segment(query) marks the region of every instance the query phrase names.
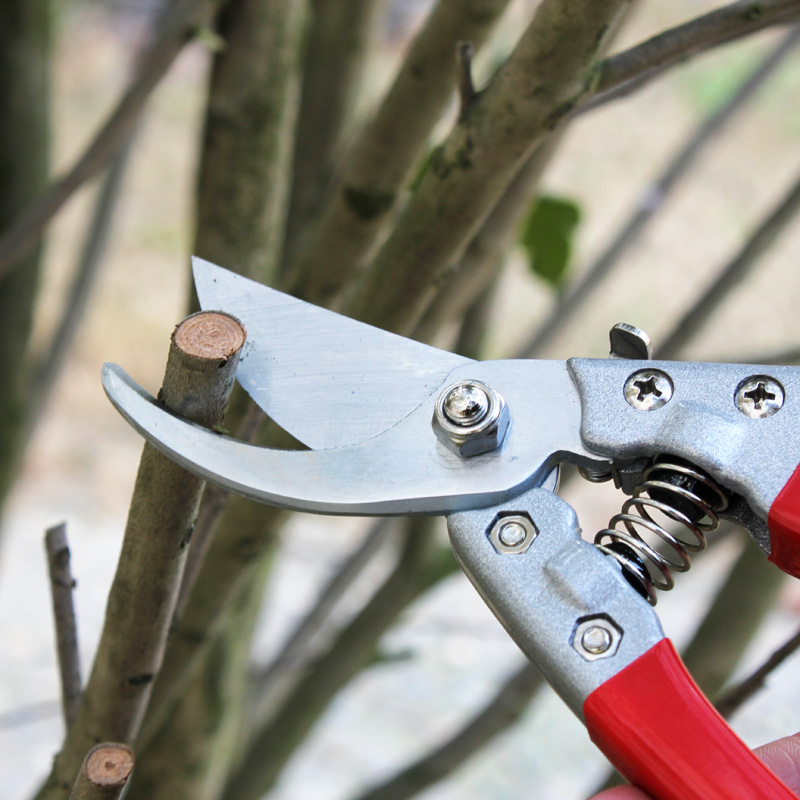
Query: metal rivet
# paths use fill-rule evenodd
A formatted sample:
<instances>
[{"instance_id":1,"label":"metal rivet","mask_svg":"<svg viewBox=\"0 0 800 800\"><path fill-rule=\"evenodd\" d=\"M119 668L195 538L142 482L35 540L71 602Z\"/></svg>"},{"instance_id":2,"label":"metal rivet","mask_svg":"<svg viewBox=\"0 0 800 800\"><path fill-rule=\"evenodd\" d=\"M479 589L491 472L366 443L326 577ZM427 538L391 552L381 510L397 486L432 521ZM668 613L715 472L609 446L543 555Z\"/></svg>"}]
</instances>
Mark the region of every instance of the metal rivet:
<instances>
[{"instance_id":1,"label":"metal rivet","mask_svg":"<svg viewBox=\"0 0 800 800\"><path fill-rule=\"evenodd\" d=\"M497 448L502 444L509 427L510 417L505 402L500 394L482 382L474 380L463 380L446 387L437 398L432 422L436 436L449 449L465 458L485 453Z\"/></svg>"},{"instance_id":2,"label":"metal rivet","mask_svg":"<svg viewBox=\"0 0 800 800\"><path fill-rule=\"evenodd\" d=\"M461 426L470 426L482 420L489 411L490 403L490 398L488 393L481 385L474 382L465 382L456 385L447 392L443 401L443 407L444 413L448 420L454 424Z\"/></svg>"},{"instance_id":3,"label":"metal rivet","mask_svg":"<svg viewBox=\"0 0 800 800\"><path fill-rule=\"evenodd\" d=\"M623 637L623 631L608 615L596 615L591 617L583 618L578 620L571 641L573 648L587 661L593 661L613 657L617 652Z\"/></svg>"},{"instance_id":4,"label":"metal rivet","mask_svg":"<svg viewBox=\"0 0 800 800\"><path fill-rule=\"evenodd\" d=\"M624 387L624 395L626 400L634 409L647 411L654 410L662 407L669 402L673 394L673 385L669 376L660 370L650 369L643 369L632 374L627 380Z\"/></svg>"},{"instance_id":5,"label":"metal rivet","mask_svg":"<svg viewBox=\"0 0 800 800\"><path fill-rule=\"evenodd\" d=\"M497 552L504 554L518 554L526 552L537 536L538 532L532 520L525 514L517 514L507 515L496 518L488 532L490 541Z\"/></svg>"},{"instance_id":6,"label":"metal rivet","mask_svg":"<svg viewBox=\"0 0 800 800\"><path fill-rule=\"evenodd\" d=\"M604 628L597 625L593 625L584 631L581 637L581 645L583 649L592 654L596 655L604 653L608 650L612 642L612 635Z\"/></svg>"},{"instance_id":7,"label":"metal rivet","mask_svg":"<svg viewBox=\"0 0 800 800\"><path fill-rule=\"evenodd\" d=\"M737 389L735 397L736 406L742 413L751 418L757 419L769 417L775 413L783 406L785 398L784 389L778 381L771 377L763 375L749 377L740 383Z\"/></svg>"}]
</instances>

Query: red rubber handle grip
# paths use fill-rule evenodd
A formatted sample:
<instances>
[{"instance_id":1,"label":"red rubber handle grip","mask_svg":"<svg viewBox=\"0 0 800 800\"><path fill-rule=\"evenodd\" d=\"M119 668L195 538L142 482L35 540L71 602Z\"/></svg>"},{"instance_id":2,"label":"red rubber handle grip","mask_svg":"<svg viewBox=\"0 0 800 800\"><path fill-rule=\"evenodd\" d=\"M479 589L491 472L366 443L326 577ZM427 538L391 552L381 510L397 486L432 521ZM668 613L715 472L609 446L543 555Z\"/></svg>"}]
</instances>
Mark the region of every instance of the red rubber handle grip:
<instances>
[{"instance_id":1,"label":"red rubber handle grip","mask_svg":"<svg viewBox=\"0 0 800 800\"><path fill-rule=\"evenodd\" d=\"M656 800L797 800L796 796L766 767L732 731L695 684L669 640L664 639L593 692L585 701L584 712L588 732L592 740L627 779Z\"/></svg>"},{"instance_id":2,"label":"red rubber handle grip","mask_svg":"<svg viewBox=\"0 0 800 800\"><path fill-rule=\"evenodd\" d=\"M774 563L781 569L791 575L800 578L800 467L798 467L788 481L771 506L768 517L771 550L769 560Z\"/></svg>"}]
</instances>

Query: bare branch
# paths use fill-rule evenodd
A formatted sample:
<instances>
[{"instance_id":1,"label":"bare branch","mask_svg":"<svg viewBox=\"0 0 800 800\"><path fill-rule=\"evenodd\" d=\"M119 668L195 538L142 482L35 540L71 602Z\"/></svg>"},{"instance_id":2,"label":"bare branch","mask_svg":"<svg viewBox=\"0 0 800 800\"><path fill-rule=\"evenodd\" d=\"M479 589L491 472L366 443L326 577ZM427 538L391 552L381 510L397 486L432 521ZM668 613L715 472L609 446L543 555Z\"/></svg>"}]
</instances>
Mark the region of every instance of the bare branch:
<instances>
[{"instance_id":1,"label":"bare branch","mask_svg":"<svg viewBox=\"0 0 800 800\"><path fill-rule=\"evenodd\" d=\"M65 522L46 530L45 545L47 553L57 645L63 712L66 730L70 729L75 721L80 703L82 686L76 619L72 591L76 584L70 569L70 551L68 545Z\"/></svg>"},{"instance_id":2,"label":"bare branch","mask_svg":"<svg viewBox=\"0 0 800 800\"><path fill-rule=\"evenodd\" d=\"M591 264L561 302L537 328L515 357L522 358L536 357L569 321L577 310L609 274L638 239L684 178L689 175L698 158L753 97L800 42L800 26L792 29L738 86L719 108L712 112L689 136L671 157L657 179L644 189L632 213L599 256Z\"/></svg>"},{"instance_id":3,"label":"bare branch","mask_svg":"<svg viewBox=\"0 0 800 800\"><path fill-rule=\"evenodd\" d=\"M298 296L319 304L329 304L361 269L367 265L400 197L400 191L428 141L432 128L445 111L456 87L453 51L457 40L469 40L479 49L510 0L462 0L456 3L439 0L412 44L394 82L374 116L358 136L346 158L340 178L333 190L319 222L295 263L289 265L286 277L286 288Z\"/></svg>"},{"instance_id":4,"label":"bare branch","mask_svg":"<svg viewBox=\"0 0 800 800\"><path fill-rule=\"evenodd\" d=\"M135 739L150 696L153 679L161 666L168 629L171 622L186 550L204 483L145 444L133 494L119 563L109 594L105 620L93 668L86 687L75 724L69 730L61 752L56 757L51 774L37 796L38 800L59 800L65 796L78 771L83 756L97 739L131 742ZM215 312L204 312L185 319L173 334L160 398L166 407L198 424L212 427L222 419L245 336L242 326L231 317Z\"/></svg>"},{"instance_id":5,"label":"bare branch","mask_svg":"<svg viewBox=\"0 0 800 800\"><path fill-rule=\"evenodd\" d=\"M592 89L595 60L627 6L624 0L579 0L568 7L557 0L544 0L508 61L477 97L441 146L434 151L429 168L369 269L343 301L342 310L351 317L403 334L414 329L447 270L458 262L475 233L538 142L557 127Z\"/></svg>"},{"instance_id":6,"label":"bare branch","mask_svg":"<svg viewBox=\"0 0 800 800\"><path fill-rule=\"evenodd\" d=\"M0 240L0 275L12 269L17 258L35 245L47 224L81 185L104 169L118 149L130 136L148 98L186 42L190 40L195 30L208 20L222 0L175 0L166 17L160 34L143 57L139 70L126 91L94 138L67 173L53 183L27 208L22 212Z\"/></svg>"},{"instance_id":7,"label":"bare branch","mask_svg":"<svg viewBox=\"0 0 800 800\"><path fill-rule=\"evenodd\" d=\"M380 7L380 0L340 0L336 2L313 0L313 19L307 45L303 68L301 104L297 123L292 181L283 256L284 268L288 267L301 248L326 199L346 141L352 134L353 113L369 61L371 37L375 13Z\"/></svg>"},{"instance_id":8,"label":"bare branch","mask_svg":"<svg viewBox=\"0 0 800 800\"><path fill-rule=\"evenodd\" d=\"M405 531L403 549L398 563L384 583L366 605L347 626L327 653L321 656L314 669L304 676L284 701L279 710L252 737L238 767L221 796L221 800L256 800L264 795L274 783L286 763L336 693L372 659L379 638L414 598L426 587L423 568L430 555L431 538L428 518L417 518L409 521Z\"/></svg>"},{"instance_id":9,"label":"bare branch","mask_svg":"<svg viewBox=\"0 0 800 800\"><path fill-rule=\"evenodd\" d=\"M800 15L800 2L796 0L740 0L663 32L632 48L609 57L600 63L594 95L598 97L617 89L632 81L641 79L651 73L660 74L667 68L679 63L691 56L773 25L791 22Z\"/></svg>"},{"instance_id":10,"label":"bare branch","mask_svg":"<svg viewBox=\"0 0 800 800\"><path fill-rule=\"evenodd\" d=\"M70 800L118 800L133 770L134 760L133 752L127 745L114 743L102 743L94 746L87 755L70 794Z\"/></svg>"},{"instance_id":11,"label":"bare branch","mask_svg":"<svg viewBox=\"0 0 800 800\"><path fill-rule=\"evenodd\" d=\"M91 220L75 271L69 294L47 349L33 369L33 386L26 425L26 438L30 439L36 428L61 371L85 313L106 249L134 137L125 142L115 156L98 192Z\"/></svg>"},{"instance_id":12,"label":"bare branch","mask_svg":"<svg viewBox=\"0 0 800 800\"><path fill-rule=\"evenodd\" d=\"M800 175L786 195L761 223L742 248L674 327L672 332L655 351L655 357L660 359L674 358L707 321L709 316L719 307L733 289L741 283L758 261L800 211Z\"/></svg>"},{"instance_id":13,"label":"bare branch","mask_svg":"<svg viewBox=\"0 0 800 800\"><path fill-rule=\"evenodd\" d=\"M202 258L218 263L260 282L272 283L277 273L284 230L296 118L299 105L301 43L303 39L306 6L304 2L264 2L260 0L229 0L220 16L219 29L228 46L215 55L204 122L203 141L198 180L196 231L193 252Z\"/></svg>"},{"instance_id":14,"label":"bare branch","mask_svg":"<svg viewBox=\"0 0 800 800\"><path fill-rule=\"evenodd\" d=\"M373 524L362 541L331 578L321 592L308 613L304 616L271 664L255 679L253 691L254 718L265 719L276 705L279 698L285 696L288 690L287 679L293 683L300 679L312 658L312 645L341 600L387 542L387 530L394 521L389 519L380 519Z\"/></svg>"},{"instance_id":15,"label":"bare branch","mask_svg":"<svg viewBox=\"0 0 800 800\"><path fill-rule=\"evenodd\" d=\"M472 43L468 41L460 41L456 45L457 84L458 86L460 114L466 113L476 94L472 76L472 61L474 53L474 49Z\"/></svg>"},{"instance_id":16,"label":"bare branch","mask_svg":"<svg viewBox=\"0 0 800 800\"><path fill-rule=\"evenodd\" d=\"M726 691L719 699L715 705L720 714L727 719L731 717L736 711L764 686L767 678L776 669L800 648L800 629L791 638L780 647L761 665L740 683Z\"/></svg>"},{"instance_id":17,"label":"bare branch","mask_svg":"<svg viewBox=\"0 0 800 800\"><path fill-rule=\"evenodd\" d=\"M370 789L358 796L357 800L405 800L415 796L453 773L472 756L486 746L499 735L512 727L527 710L529 702L544 683L542 676L533 664L527 663L506 680L489 702L446 742L383 783Z\"/></svg>"}]
</instances>

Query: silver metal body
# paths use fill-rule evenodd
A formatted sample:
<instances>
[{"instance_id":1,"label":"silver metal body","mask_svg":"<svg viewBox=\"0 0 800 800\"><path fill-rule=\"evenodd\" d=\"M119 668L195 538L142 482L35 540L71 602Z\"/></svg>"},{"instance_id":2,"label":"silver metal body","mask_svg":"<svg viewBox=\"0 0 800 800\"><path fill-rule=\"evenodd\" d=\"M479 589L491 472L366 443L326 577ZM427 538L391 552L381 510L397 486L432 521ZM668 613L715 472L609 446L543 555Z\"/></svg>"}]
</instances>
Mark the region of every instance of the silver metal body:
<instances>
[{"instance_id":1,"label":"silver metal body","mask_svg":"<svg viewBox=\"0 0 800 800\"><path fill-rule=\"evenodd\" d=\"M609 555L581 538L574 511L555 495L554 471L562 461L575 463L596 480L613 473L624 490L633 495L656 454L667 453L701 468L733 495L722 497L726 514L746 523L760 547L769 552L766 518L771 504L800 461L800 369L649 361L649 339L632 326L616 326L611 360L475 362L374 329L296 300L204 262L195 261L196 284L203 308L223 310L243 320L250 338L238 372L241 382L267 414L312 450L283 452L237 442L171 415L115 365L104 367L104 388L120 412L152 444L190 470L224 488L262 502L316 513L360 515L445 514L455 554L473 583L507 629L579 717L585 697L664 637L655 614L622 573L630 554L608 546ZM671 474L695 474L677 464Z\"/></svg>"}]
</instances>

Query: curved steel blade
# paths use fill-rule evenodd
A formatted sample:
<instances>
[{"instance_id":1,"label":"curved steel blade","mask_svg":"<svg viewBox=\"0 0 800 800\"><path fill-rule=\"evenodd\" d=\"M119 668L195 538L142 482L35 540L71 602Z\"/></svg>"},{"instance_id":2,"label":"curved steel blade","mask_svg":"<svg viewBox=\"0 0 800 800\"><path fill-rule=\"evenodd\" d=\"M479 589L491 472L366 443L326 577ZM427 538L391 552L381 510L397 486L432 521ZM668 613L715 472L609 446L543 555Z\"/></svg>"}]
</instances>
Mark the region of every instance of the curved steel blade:
<instances>
[{"instance_id":1,"label":"curved steel blade","mask_svg":"<svg viewBox=\"0 0 800 800\"><path fill-rule=\"evenodd\" d=\"M203 309L224 311L241 320L249 337L237 371L237 378L256 403L283 428L312 449L334 448L367 440L398 423L441 385L448 372L470 360L375 328L296 299L195 257L193 269L198 298Z\"/></svg>"},{"instance_id":2,"label":"curved steel blade","mask_svg":"<svg viewBox=\"0 0 800 800\"><path fill-rule=\"evenodd\" d=\"M235 493L269 504L318 513L359 515L442 514L500 503L533 486L541 485L558 462L566 458L594 463L599 459L583 449L579 436L580 402L564 362L471 362L450 377L483 379L503 394L512 412L512 427L501 449L463 460L439 442L430 427L434 398L429 399L394 427L368 441L335 449L303 451L271 450L230 439L171 415L116 365L104 365L103 386L116 408L151 444L192 472ZM552 391L560 397L557 408L549 399Z\"/></svg>"}]
</instances>

